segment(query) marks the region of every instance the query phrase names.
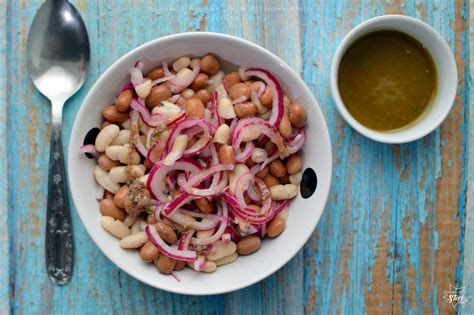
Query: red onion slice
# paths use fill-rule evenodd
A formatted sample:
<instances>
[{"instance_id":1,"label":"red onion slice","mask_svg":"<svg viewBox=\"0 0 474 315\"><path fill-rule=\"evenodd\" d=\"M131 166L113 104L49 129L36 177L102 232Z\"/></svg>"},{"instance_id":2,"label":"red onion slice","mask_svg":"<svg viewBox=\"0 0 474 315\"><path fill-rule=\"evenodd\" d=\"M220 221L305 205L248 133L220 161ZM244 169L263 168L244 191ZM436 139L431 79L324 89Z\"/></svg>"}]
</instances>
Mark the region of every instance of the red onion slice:
<instances>
[{"instance_id":1,"label":"red onion slice","mask_svg":"<svg viewBox=\"0 0 474 315\"><path fill-rule=\"evenodd\" d=\"M138 99L134 98L132 100L130 105L132 109L137 110L140 115L143 121L147 126L151 128L155 128L159 126L164 124L164 123L167 119L167 117L159 114L154 114L152 115L145 106L145 105L141 103Z\"/></svg>"},{"instance_id":2,"label":"red onion slice","mask_svg":"<svg viewBox=\"0 0 474 315\"><path fill-rule=\"evenodd\" d=\"M81 145L80 148L79 152L83 154L87 154L86 153L90 154L94 157L98 157L99 156L99 152L98 152L93 144L89 144L85 145Z\"/></svg>"},{"instance_id":3,"label":"red onion slice","mask_svg":"<svg viewBox=\"0 0 474 315\"><path fill-rule=\"evenodd\" d=\"M170 246L163 241L159 235L156 229L155 225L147 225L145 230L151 242L159 249L161 253L173 259L184 261L193 261L197 259L197 254L195 251L185 250L180 250L176 247Z\"/></svg>"},{"instance_id":4,"label":"red onion slice","mask_svg":"<svg viewBox=\"0 0 474 315\"><path fill-rule=\"evenodd\" d=\"M239 104L246 101L247 99L247 97L243 96L241 96L236 99L232 101L232 104Z\"/></svg>"},{"instance_id":5,"label":"red onion slice","mask_svg":"<svg viewBox=\"0 0 474 315\"><path fill-rule=\"evenodd\" d=\"M165 217L174 222L187 228L193 229L197 231L204 231L212 229L218 225L222 220L221 216L213 215L207 215L204 220L200 222L196 221L191 221L188 216L194 217L198 213L191 212L194 214L190 216L190 213L183 209L180 209Z\"/></svg>"},{"instance_id":6,"label":"red onion slice","mask_svg":"<svg viewBox=\"0 0 474 315\"><path fill-rule=\"evenodd\" d=\"M186 232L184 232L182 233L180 238L178 242L178 249L180 250L184 250L188 249L188 248L191 238L195 232L195 230L190 230Z\"/></svg>"},{"instance_id":7,"label":"red onion slice","mask_svg":"<svg viewBox=\"0 0 474 315\"><path fill-rule=\"evenodd\" d=\"M219 227L215 234L206 239L191 238L191 244L198 245L208 245L213 243L217 241L221 238L225 231L228 225L229 220L228 213L228 209L226 203L221 200L220 205L220 206L222 210L222 216L223 218Z\"/></svg>"},{"instance_id":8,"label":"red onion slice","mask_svg":"<svg viewBox=\"0 0 474 315\"><path fill-rule=\"evenodd\" d=\"M206 261L206 259L204 255L199 255L197 259L194 261L193 266L194 270L198 271L199 273L204 268Z\"/></svg>"},{"instance_id":9,"label":"red onion slice","mask_svg":"<svg viewBox=\"0 0 474 315\"><path fill-rule=\"evenodd\" d=\"M165 216L169 216L182 206L187 203L194 199L194 197L190 196L188 193L184 192L180 194L176 197L176 198L169 202L165 204L165 205L162 212Z\"/></svg>"},{"instance_id":10,"label":"red onion slice","mask_svg":"<svg viewBox=\"0 0 474 315\"><path fill-rule=\"evenodd\" d=\"M263 80L272 92L272 112L268 122L271 125L278 127L280 123L283 116L284 110L283 93L281 88L276 78L268 71L263 69L257 68L250 68L245 71L245 75L250 76L254 76L259 78Z\"/></svg>"},{"instance_id":11,"label":"red onion slice","mask_svg":"<svg viewBox=\"0 0 474 315\"><path fill-rule=\"evenodd\" d=\"M233 145L240 145L241 142L256 140L263 135L267 136L271 141L277 145L278 149L283 156L287 156L287 149L284 140L279 132L272 126L266 121L260 118L256 117L249 117L240 119L235 128L232 137L232 141Z\"/></svg>"},{"instance_id":12,"label":"red onion slice","mask_svg":"<svg viewBox=\"0 0 474 315\"><path fill-rule=\"evenodd\" d=\"M245 208L248 206L247 205L244 199L244 191L248 190L250 185L254 183L255 178L254 175L249 172L243 174L239 176L236 182L235 197L236 195L239 205L240 208Z\"/></svg>"},{"instance_id":13,"label":"red onion slice","mask_svg":"<svg viewBox=\"0 0 474 315\"><path fill-rule=\"evenodd\" d=\"M265 90L265 84L262 82L260 82L259 87L257 91L257 97L260 98L263 94Z\"/></svg>"},{"instance_id":14,"label":"red onion slice","mask_svg":"<svg viewBox=\"0 0 474 315\"><path fill-rule=\"evenodd\" d=\"M192 173L197 172L201 169L195 163L195 162L189 159L182 159L169 166L165 166L162 161L155 164L150 171L147 182L147 188L150 192L153 197L161 202L165 203L169 202L167 195L163 192L166 190L165 184L166 176L169 172L177 170L186 171Z\"/></svg>"},{"instance_id":15,"label":"red onion slice","mask_svg":"<svg viewBox=\"0 0 474 315\"><path fill-rule=\"evenodd\" d=\"M166 76L159 79L154 80L151 82L152 86L154 86L159 84L176 78L176 75L169 75L171 76Z\"/></svg>"},{"instance_id":16,"label":"red onion slice","mask_svg":"<svg viewBox=\"0 0 474 315\"><path fill-rule=\"evenodd\" d=\"M131 67L130 69L129 67L130 80L132 84L134 87L138 85L143 83L145 81L143 77L142 71L136 67Z\"/></svg>"}]
</instances>

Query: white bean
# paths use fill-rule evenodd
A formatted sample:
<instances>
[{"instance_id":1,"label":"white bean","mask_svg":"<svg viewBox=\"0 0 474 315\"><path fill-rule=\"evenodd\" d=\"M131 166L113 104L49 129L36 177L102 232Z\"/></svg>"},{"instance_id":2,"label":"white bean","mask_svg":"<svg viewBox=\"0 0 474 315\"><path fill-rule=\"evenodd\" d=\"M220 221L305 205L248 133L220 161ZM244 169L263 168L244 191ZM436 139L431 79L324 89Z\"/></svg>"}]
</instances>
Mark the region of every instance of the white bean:
<instances>
[{"instance_id":1,"label":"white bean","mask_svg":"<svg viewBox=\"0 0 474 315\"><path fill-rule=\"evenodd\" d=\"M214 142L222 144L227 144L228 141L230 136L230 129L228 125L227 124L223 124L219 126L215 133L214 138Z\"/></svg>"},{"instance_id":2,"label":"white bean","mask_svg":"<svg viewBox=\"0 0 474 315\"><path fill-rule=\"evenodd\" d=\"M299 172L293 175L290 175L289 178L290 183L298 186L300 185L302 177L302 172Z\"/></svg>"},{"instance_id":3,"label":"white bean","mask_svg":"<svg viewBox=\"0 0 474 315\"><path fill-rule=\"evenodd\" d=\"M111 144L112 145L124 145L127 143L129 143L130 139L131 131L126 129L122 129L124 130L120 130L117 136Z\"/></svg>"},{"instance_id":4,"label":"white bean","mask_svg":"<svg viewBox=\"0 0 474 315\"><path fill-rule=\"evenodd\" d=\"M129 118L128 120L127 120L122 123L122 127L127 130L130 130L131 128L131 123Z\"/></svg>"},{"instance_id":5,"label":"white bean","mask_svg":"<svg viewBox=\"0 0 474 315\"><path fill-rule=\"evenodd\" d=\"M235 243L231 241L227 242L221 241L216 241L212 247L212 251L207 255L207 259L215 261L226 256L228 256L234 253L235 253L237 248Z\"/></svg>"},{"instance_id":6,"label":"white bean","mask_svg":"<svg viewBox=\"0 0 474 315\"><path fill-rule=\"evenodd\" d=\"M293 184L287 184L283 185L279 184L281 185L277 185L270 187L270 191L272 199L275 200L279 200L290 199L296 197L298 193L298 186L297 186Z\"/></svg>"},{"instance_id":7,"label":"white bean","mask_svg":"<svg viewBox=\"0 0 474 315\"><path fill-rule=\"evenodd\" d=\"M131 227L131 233L134 234L138 233L138 232L142 231L141 226L142 222L143 223L147 224L146 223L142 218L139 218Z\"/></svg>"},{"instance_id":8,"label":"white bean","mask_svg":"<svg viewBox=\"0 0 474 315\"><path fill-rule=\"evenodd\" d=\"M238 254L236 253L229 255L221 258L215 261L216 265L219 266L231 263L237 260L238 256Z\"/></svg>"},{"instance_id":9,"label":"white bean","mask_svg":"<svg viewBox=\"0 0 474 315\"><path fill-rule=\"evenodd\" d=\"M182 68L184 69L179 70L176 75L176 79L179 83L179 81L183 81L185 82L191 80L193 73L189 68ZM173 93L177 93L181 91L182 89L182 87L178 86L174 86L170 88Z\"/></svg>"},{"instance_id":10,"label":"white bean","mask_svg":"<svg viewBox=\"0 0 474 315\"><path fill-rule=\"evenodd\" d=\"M120 187L118 184L111 179L109 173L105 172L98 164L94 169L94 176L99 185L110 192L115 194L119 191Z\"/></svg>"},{"instance_id":11,"label":"white bean","mask_svg":"<svg viewBox=\"0 0 474 315\"><path fill-rule=\"evenodd\" d=\"M104 152L108 146L112 143L119 133L120 128L116 125L114 124L110 124L102 129L97 136L95 142L95 147L98 152Z\"/></svg>"},{"instance_id":12,"label":"white bean","mask_svg":"<svg viewBox=\"0 0 474 315\"><path fill-rule=\"evenodd\" d=\"M112 160L115 161L119 161L123 164L133 164L135 165L140 163L140 156L138 152L134 151L130 153L130 149L125 146L119 145L112 145L106 148L105 154Z\"/></svg>"},{"instance_id":13,"label":"white bean","mask_svg":"<svg viewBox=\"0 0 474 315\"><path fill-rule=\"evenodd\" d=\"M123 222L127 227L131 227L137 220L138 219L138 215L134 214L135 215L129 214L128 214L123 221Z\"/></svg>"},{"instance_id":14,"label":"white bean","mask_svg":"<svg viewBox=\"0 0 474 315\"><path fill-rule=\"evenodd\" d=\"M204 266L201 272L205 272L207 273L214 272L217 268L217 266L215 262L211 261L206 261Z\"/></svg>"},{"instance_id":15,"label":"white bean","mask_svg":"<svg viewBox=\"0 0 474 315\"><path fill-rule=\"evenodd\" d=\"M146 243L148 239L148 237L145 231L142 231L135 234L131 234L121 239L119 243L122 248L128 248L130 249L139 247Z\"/></svg>"},{"instance_id":16,"label":"white bean","mask_svg":"<svg viewBox=\"0 0 474 315\"><path fill-rule=\"evenodd\" d=\"M209 229L211 230L197 231L196 236L199 239L204 239L208 238L214 234L214 229Z\"/></svg>"},{"instance_id":17,"label":"white bean","mask_svg":"<svg viewBox=\"0 0 474 315\"><path fill-rule=\"evenodd\" d=\"M140 98L146 98L150 93L152 86L151 80L146 80L146 81L134 87L137 94Z\"/></svg>"},{"instance_id":18,"label":"white bean","mask_svg":"<svg viewBox=\"0 0 474 315\"><path fill-rule=\"evenodd\" d=\"M249 172L249 168L244 164L236 164L234 168L231 172L227 173L229 174L229 190L233 193L235 193L236 183L238 178L243 174Z\"/></svg>"},{"instance_id":19,"label":"white bean","mask_svg":"<svg viewBox=\"0 0 474 315\"><path fill-rule=\"evenodd\" d=\"M215 74L209 77L208 84L206 88L211 94L213 92L218 88L219 84L220 86L223 78L224 78L225 74L223 71L220 71ZM221 95L221 93L218 94Z\"/></svg>"},{"instance_id":20,"label":"white bean","mask_svg":"<svg viewBox=\"0 0 474 315\"><path fill-rule=\"evenodd\" d=\"M256 163L261 163L267 159L267 153L264 149L260 148L255 148L251 156L252 161Z\"/></svg>"},{"instance_id":21,"label":"white bean","mask_svg":"<svg viewBox=\"0 0 474 315\"><path fill-rule=\"evenodd\" d=\"M193 69L193 70L198 67L200 67L201 60L199 58L195 58L191 60L190 65L191 69Z\"/></svg>"},{"instance_id":22,"label":"white bean","mask_svg":"<svg viewBox=\"0 0 474 315\"><path fill-rule=\"evenodd\" d=\"M130 229L122 222L118 220L116 220L111 217L107 216L103 216L101 219L101 224L104 229L114 236L120 239L124 238L125 237L130 234Z\"/></svg>"},{"instance_id":23,"label":"white bean","mask_svg":"<svg viewBox=\"0 0 474 315\"><path fill-rule=\"evenodd\" d=\"M109 175L111 180L116 183L125 183L127 182L129 178L129 174L133 177L140 177L144 175L145 171L145 169L143 165L130 165L132 166L128 166L129 167L129 171L127 171L127 166L121 166L115 167L110 170Z\"/></svg>"},{"instance_id":24,"label":"white bean","mask_svg":"<svg viewBox=\"0 0 474 315\"><path fill-rule=\"evenodd\" d=\"M178 58L172 65L173 69L177 72L184 68L186 68L190 66L191 62L190 58L186 56L185 56Z\"/></svg>"},{"instance_id":25,"label":"white bean","mask_svg":"<svg viewBox=\"0 0 474 315\"><path fill-rule=\"evenodd\" d=\"M219 116L225 119L232 119L236 117L235 113L234 108L230 99L226 97L227 98L222 98L218 100L218 112Z\"/></svg>"},{"instance_id":26,"label":"white bean","mask_svg":"<svg viewBox=\"0 0 474 315\"><path fill-rule=\"evenodd\" d=\"M147 182L149 174L146 174L142 176L137 179L139 181L145 185L147 184Z\"/></svg>"},{"instance_id":27,"label":"white bean","mask_svg":"<svg viewBox=\"0 0 474 315\"><path fill-rule=\"evenodd\" d=\"M191 89L188 88L184 90L181 93L182 97L186 98L184 99L188 99L192 97L193 97L194 93L195 92Z\"/></svg>"}]
</instances>

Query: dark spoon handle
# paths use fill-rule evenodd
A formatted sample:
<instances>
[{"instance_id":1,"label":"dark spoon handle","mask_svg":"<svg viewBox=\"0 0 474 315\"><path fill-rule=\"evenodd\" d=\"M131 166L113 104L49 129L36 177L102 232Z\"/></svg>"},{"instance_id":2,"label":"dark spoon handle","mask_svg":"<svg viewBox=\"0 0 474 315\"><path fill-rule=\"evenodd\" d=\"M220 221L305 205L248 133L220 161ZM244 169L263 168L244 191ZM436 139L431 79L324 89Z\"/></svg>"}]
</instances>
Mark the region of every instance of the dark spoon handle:
<instances>
[{"instance_id":1,"label":"dark spoon handle","mask_svg":"<svg viewBox=\"0 0 474 315\"><path fill-rule=\"evenodd\" d=\"M48 273L52 282L59 285L63 285L69 282L72 274L74 250L73 249L73 240L71 219L67 189L67 183L64 162L64 158L61 139L61 123L53 120L52 127L48 187L47 214L46 241L45 245L46 253L46 264Z\"/></svg>"}]
</instances>

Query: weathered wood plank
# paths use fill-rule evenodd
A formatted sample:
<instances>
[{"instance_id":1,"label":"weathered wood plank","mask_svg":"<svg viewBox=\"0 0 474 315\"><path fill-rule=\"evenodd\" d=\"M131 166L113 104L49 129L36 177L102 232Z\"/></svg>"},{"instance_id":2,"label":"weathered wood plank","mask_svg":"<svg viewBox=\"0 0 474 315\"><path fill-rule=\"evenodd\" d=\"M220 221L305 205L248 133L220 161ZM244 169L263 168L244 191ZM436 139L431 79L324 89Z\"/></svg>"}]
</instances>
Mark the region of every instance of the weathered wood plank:
<instances>
[{"instance_id":1,"label":"weathered wood plank","mask_svg":"<svg viewBox=\"0 0 474 315\"><path fill-rule=\"evenodd\" d=\"M474 52L473 48L474 42L474 0L469 1L469 8L465 9L464 15L467 15L468 36L468 40L466 40L464 53L469 61L469 67L465 73L467 93L465 96L468 106L467 117L467 147L468 151L466 156L467 162L466 171L467 175L466 202L466 215L465 224L464 247L464 259L462 273L462 284L465 288L464 291L468 300L465 304L461 305L460 310L462 315L474 314L474 222L474 90L472 84L474 69Z\"/></svg>"},{"instance_id":2,"label":"weathered wood plank","mask_svg":"<svg viewBox=\"0 0 474 315\"><path fill-rule=\"evenodd\" d=\"M7 31L7 14L8 8L6 0L0 0L0 23L5 26L0 29L0 221L3 227L0 231L0 254L2 258L0 261L0 301L3 301L0 306L0 314L7 314L10 310L10 281L9 230L8 184L7 173L8 167L7 163L8 159L7 150L7 129L8 131L7 116L7 61L6 55Z\"/></svg>"}]
</instances>

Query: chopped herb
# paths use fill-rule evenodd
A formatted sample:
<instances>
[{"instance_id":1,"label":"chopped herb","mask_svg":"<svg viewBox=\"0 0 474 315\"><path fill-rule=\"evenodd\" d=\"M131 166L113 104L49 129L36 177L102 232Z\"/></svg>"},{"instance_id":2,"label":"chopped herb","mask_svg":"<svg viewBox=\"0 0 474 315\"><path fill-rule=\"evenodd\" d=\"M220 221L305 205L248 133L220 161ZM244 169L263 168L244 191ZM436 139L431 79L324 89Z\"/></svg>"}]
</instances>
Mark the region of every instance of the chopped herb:
<instances>
[{"instance_id":1,"label":"chopped herb","mask_svg":"<svg viewBox=\"0 0 474 315\"><path fill-rule=\"evenodd\" d=\"M149 214L152 214L153 212L152 208L150 207L152 206L147 206L143 209Z\"/></svg>"}]
</instances>

